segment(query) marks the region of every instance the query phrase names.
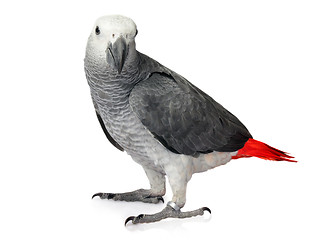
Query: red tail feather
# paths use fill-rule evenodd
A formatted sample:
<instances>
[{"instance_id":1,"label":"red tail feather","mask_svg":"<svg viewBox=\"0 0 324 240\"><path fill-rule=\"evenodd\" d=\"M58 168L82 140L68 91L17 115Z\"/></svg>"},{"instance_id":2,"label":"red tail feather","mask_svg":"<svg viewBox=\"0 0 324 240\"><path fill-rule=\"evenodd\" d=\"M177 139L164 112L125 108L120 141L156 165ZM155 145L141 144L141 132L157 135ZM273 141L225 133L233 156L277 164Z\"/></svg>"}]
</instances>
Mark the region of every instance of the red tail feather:
<instances>
[{"instance_id":1,"label":"red tail feather","mask_svg":"<svg viewBox=\"0 0 324 240\"><path fill-rule=\"evenodd\" d=\"M268 160L281 161L297 162L297 161L290 159L295 157L293 157L288 155L287 153L272 147L262 142L250 138L245 144L243 148L238 151L237 155L232 157L232 159L236 159L244 157L256 157Z\"/></svg>"}]
</instances>

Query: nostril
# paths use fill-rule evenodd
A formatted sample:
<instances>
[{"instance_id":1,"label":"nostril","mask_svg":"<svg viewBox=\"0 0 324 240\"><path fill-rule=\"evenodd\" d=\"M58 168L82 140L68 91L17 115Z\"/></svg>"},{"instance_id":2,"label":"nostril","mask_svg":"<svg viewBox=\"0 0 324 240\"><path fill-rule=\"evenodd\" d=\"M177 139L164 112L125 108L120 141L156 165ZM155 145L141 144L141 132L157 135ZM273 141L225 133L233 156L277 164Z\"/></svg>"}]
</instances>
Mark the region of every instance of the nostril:
<instances>
[{"instance_id":1,"label":"nostril","mask_svg":"<svg viewBox=\"0 0 324 240\"><path fill-rule=\"evenodd\" d=\"M115 36L115 34L112 34L113 39Z\"/></svg>"}]
</instances>

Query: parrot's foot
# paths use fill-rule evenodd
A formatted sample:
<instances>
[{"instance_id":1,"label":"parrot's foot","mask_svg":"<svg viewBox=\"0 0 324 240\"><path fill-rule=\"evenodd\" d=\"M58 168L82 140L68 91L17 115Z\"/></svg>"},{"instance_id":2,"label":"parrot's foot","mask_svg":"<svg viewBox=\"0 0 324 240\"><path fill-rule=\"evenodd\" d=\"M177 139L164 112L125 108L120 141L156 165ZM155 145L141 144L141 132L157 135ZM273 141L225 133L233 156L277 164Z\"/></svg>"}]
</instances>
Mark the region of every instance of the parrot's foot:
<instances>
[{"instance_id":1,"label":"parrot's foot","mask_svg":"<svg viewBox=\"0 0 324 240\"><path fill-rule=\"evenodd\" d=\"M111 199L117 201L122 201L133 202L138 201L146 203L159 203L160 200L164 203L162 196L157 196L152 194L151 190L141 189L139 189L131 192L121 193L97 193L92 196L92 198L98 196L102 199Z\"/></svg>"},{"instance_id":2,"label":"parrot's foot","mask_svg":"<svg viewBox=\"0 0 324 240\"><path fill-rule=\"evenodd\" d=\"M150 223L159 221L163 219L170 218L188 218L204 214L204 211L208 211L211 215L211 211L209 208L205 207L200 208L196 210L185 212L181 212L179 207L177 207L174 203L170 202L168 204L162 211L155 214L150 215L146 214L141 214L136 217L134 216L128 217L125 222L125 226L131 220L133 224L142 223Z\"/></svg>"}]
</instances>

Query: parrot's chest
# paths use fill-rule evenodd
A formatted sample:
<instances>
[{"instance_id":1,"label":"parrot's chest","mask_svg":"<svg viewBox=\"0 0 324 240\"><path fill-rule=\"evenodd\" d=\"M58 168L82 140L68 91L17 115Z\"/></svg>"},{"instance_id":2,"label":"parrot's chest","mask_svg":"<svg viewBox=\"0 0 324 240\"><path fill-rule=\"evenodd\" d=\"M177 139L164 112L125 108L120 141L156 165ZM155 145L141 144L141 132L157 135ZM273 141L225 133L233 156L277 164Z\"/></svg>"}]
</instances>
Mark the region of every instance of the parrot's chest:
<instances>
[{"instance_id":1,"label":"parrot's chest","mask_svg":"<svg viewBox=\"0 0 324 240\"><path fill-rule=\"evenodd\" d=\"M91 91L91 95L96 109L100 115L108 132L112 137L125 151L133 156L134 154L145 155L145 151L143 149L143 145L148 142L146 139L150 137L140 121L132 111L129 104L128 98L130 90L128 85L122 85L124 81L113 81L106 77L104 77L94 71L87 70L87 78ZM103 80L105 78L108 80Z\"/></svg>"},{"instance_id":2,"label":"parrot's chest","mask_svg":"<svg viewBox=\"0 0 324 240\"><path fill-rule=\"evenodd\" d=\"M131 110L129 105L125 103L126 104L112 104L104 103L99 105L99 110L104 122L107 129L110 134L127 152L132 151L138 151L141 144L141 138L145 136L144 129L142 125L135 115Z\"/></svg>"},{"instance_id":3,"label":"parrot's chest","mask_svg":"<svg viewBox=\"0 0 324 240\"><path fill-rule=\"evenodd\" d=\"M98 110L107 130L112 137L126 152L132 156L134 160L138 160L141 165L158 165L157 160L156 162L152 161L152 151L161 145L144 126L132 110L126 97L120 96L111 92L106 92L99 88L93 87L91 92L93 99L97 106Z\"/></svg>"}]
</instances>

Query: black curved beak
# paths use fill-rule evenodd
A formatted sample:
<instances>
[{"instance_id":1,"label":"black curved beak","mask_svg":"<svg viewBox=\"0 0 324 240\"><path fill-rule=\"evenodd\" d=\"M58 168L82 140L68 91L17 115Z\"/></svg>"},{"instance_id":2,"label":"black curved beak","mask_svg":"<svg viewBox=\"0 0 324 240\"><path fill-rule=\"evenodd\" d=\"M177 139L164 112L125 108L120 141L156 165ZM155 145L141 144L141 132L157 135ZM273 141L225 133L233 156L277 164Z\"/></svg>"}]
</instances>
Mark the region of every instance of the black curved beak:
<instances>
[{"instance_id":1,"label":"black curved beak","mask_svg":"<svg viewBox=\"0 0 324 240\"><path fill-rule=\"evenodd\" d=\"M128 52L128 45L127 45L124 37L120 36L113 44L111 43L109 43L107 48L106 51L106 60L109 65L114 69L118 71L119 75L120 74L123 68Z\"/></svg>"}]
</instances>

